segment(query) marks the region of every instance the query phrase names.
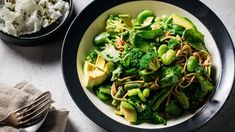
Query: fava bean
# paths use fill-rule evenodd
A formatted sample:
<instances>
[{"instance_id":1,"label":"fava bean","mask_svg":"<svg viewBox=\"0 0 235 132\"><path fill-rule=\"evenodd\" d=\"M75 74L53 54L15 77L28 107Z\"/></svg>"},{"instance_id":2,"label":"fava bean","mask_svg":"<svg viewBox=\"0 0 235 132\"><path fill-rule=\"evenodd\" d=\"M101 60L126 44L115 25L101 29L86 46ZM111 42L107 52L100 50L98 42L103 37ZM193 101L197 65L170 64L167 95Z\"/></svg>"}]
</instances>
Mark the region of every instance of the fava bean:
<instances>
[{"instance_id":1,"label":"fava bean","mask_svg":"<svg viewBox=\"0 0 235 132\"><path fill-rule=\"evenodd\" d=\"M154 16L154 13L150 10L145 10L141 12L137 15L137 21L140 23L142 23L147 17Z\"/></svg>"},{"instance_id":2,"label":"fava bean","mask_svg":"<svg viewBox=\"0 0 235 132\"><path fill-rule=\"evenodd\" d=\"M143 91L143 95L146 97L148 97L150 93L150 90L147 88L146 87Z\"/></svg>"},{"instance_id":3,"label":"fava bean","mask_svg":"<svg viewBox=\"0 0 235 132\"><path fill-rule=\"evenodd\" d=\"M166 44L163 44L158 48L158 52L157 50L159 57L160 57L168 51L168 46Z\"/></svg>"},{"instance_id":4,"label":"fava bean","mask_svg":"<svg viewBox=\"0 0 235 132\"><path fill-rule=\"evenodd\" d=\"M164 54L161 56L161 60L164 65L168 65L172 63L176 58L176 52L173 50L171 49L169 50Z\"/></svg>"},{"instance_id":5,"label":"fava bean","mask_svg":"<svg viewBox=\"0 0 235 132\"><path fill-rule=\"evenodd\" d=\"M187 70L190 72L194 72L197 65L197 60L195 56L190 56L187 62Z\"/></svg>"}]
</instances>

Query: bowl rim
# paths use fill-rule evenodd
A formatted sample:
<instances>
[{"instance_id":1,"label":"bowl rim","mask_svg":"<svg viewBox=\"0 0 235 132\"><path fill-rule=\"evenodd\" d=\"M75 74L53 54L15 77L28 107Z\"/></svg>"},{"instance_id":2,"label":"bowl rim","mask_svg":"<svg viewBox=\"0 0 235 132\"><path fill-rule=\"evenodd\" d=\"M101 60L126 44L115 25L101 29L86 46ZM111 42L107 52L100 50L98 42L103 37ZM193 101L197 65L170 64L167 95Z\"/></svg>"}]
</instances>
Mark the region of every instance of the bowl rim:
<instances>
[{"instance_id":1,"label":"bowl rim","mask_svg":"<svg viewBox=\"0 0 235 132\"><path fill-rule=\"evenodd\" d=\"M234 76L230 79L233 81L228 84L226 89L219 88L226 83L225 78L228 74L235 75L234 67L231 67L230 64L235 65L235 52L233 43L229 34L223 23L221 21L212 10L209 9L206 5L199 1L192 1L180 0L176 1L170 0L156 0L162 2L174 5L183 9L190 13L203 23L205 27L209 30L218 47L221 56L222 64L222 68L220 80L218 83L218 86L215 92L202 109L191 118L177 125L159 129L145 129L128 126L114 120L109 117L101 112L89 99L85 93L80 83L79 78L77 74L77 51L80 42L86 30L93 21L101 14L107 10L115 6L128 2L132 2L132 0L124 0L114 1L110 0L103 4L103 2L98 0L91 3L74 19L67 32L63 42L62 55L61 57L62 61L62 70L65 83L70 94L76 105L80 108L83 113L100 126L110 131L144 131L142 130L154 131L158 130L165 131L191 131L196 129L204 125L213 117L214 117L223 106L224 105L234 86ZM75 33L77 41L75 43L72 37ZM75 25L81 25L75 29L72 27ZM220 27L220 29L216 29L212 27ZM89 12L93 10L96 10L96 12ZM79 19L83 19L83 21L78 21ZM232 71L228 71L229 68Z\"/></svg>"},{"instance_id":2,"label":"bowl rim","mask_svg":"<svg viewBox=\"0 0 235 132\"><path fill-rule=\"evenodd\" d=\"M67 23L68 23L70 19L73 15L75 13L74 10L73 4L73 0L63 0L67 2L68 2L70 7L68 11L68 13L63 21L59 24L53 29L49 31L44 34L43 34L36 36L30 36L30 33L29 35L25 37L26 36L21 37L23 36L14 36L10 34L8 34L2 31L0 31L0 35L2 35L3 37L0 37L1 38L3 39L2 40L9 42L14 42L12 43L18 45L22 46L26 46L26 47L39 45L43 44L38 42L41 42L42 40L46 40L46 38L51 36L55 33L57 33L64 28ZM35 40L39 40L39 41L35 43L30 43ZM4 39L4 36L7 38L10 40ZM35 33L41 32L39 31ZM27 42L28 40L29 42L29 43Z\"/></svg>"}]
</instances>

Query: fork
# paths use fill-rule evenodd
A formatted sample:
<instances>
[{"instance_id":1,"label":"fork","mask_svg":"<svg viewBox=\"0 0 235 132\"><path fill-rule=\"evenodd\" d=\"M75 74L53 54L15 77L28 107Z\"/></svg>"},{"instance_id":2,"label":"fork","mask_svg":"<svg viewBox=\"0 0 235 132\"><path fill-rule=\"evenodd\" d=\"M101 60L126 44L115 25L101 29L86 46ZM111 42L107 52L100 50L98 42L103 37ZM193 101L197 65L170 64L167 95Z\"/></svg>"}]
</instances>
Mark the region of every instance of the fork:
<instances>
[{"instance_id":1,"label":"fork","mask_svg":"<svg viewBox=\"0 0 235 132\"><path fill-rule=\"evenodd\" d=\"M30 104L23 107L10 113L9 113L7 117L0 121L0 125L9 125L15 127L25 127L31 125L40 121L40 119L47 111L50 107L52 102L50 92L45 92L38 97L31 103Z\"/></svg>"}]
</instances>

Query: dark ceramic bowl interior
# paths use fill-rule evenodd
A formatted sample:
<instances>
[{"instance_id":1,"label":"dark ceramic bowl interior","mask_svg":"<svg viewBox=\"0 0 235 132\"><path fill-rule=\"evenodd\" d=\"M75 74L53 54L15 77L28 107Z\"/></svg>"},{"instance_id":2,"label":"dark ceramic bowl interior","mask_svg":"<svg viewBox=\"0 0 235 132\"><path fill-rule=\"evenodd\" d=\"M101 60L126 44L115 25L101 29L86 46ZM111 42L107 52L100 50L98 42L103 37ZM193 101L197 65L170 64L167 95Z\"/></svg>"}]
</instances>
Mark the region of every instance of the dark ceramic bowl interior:
<instances>
[{"instance_id":1,"label":"dark ceramic bowl interior","mask_svg":"<svg viewBox=\"0 0 235 132\"><path fill-rule=\"evenodd\" d=\"M188 2L185 0L180 0L176 1L172 0L144 1L139 1L121 0L117 1L111 0L104 4L100 1L94 1L77 16L71 25L64 40L62 55L62 62L64 79L71 96L77 105L89 118L102 127L110 131L163 131L191 131L200 127L209 121L223 106L229 95L234 83L234 75L235 71L234 66L235 62L234 55L234 47L230 37L225 27L218 17L206 6L202 3L198 1L192 1ZM134 16L143 9L151 9L158 15L170 14L175 13L188 17L205 36L205 42L208 49L212 56L213 66L216 72L213 75L216 89L212 96L208 100L198 111L192 114L183 116L175 120L170 120L166 126L149 124L131 125L122 118L115 116L112 111L112 108L98 99L97 97L84 87L83 74L82 70L83 70L84 59L88 52L93 49L92 42L93 37L104 30L105 20L109 14L126 13L130 14Z\"/></svg>"},{"instance_id":2,"label":"dark ceramic bowl interior","mask_svg":"<svg viewBox=\"0 0 235 132\"><path fill-rule=\"evenodd\" d=\"M61 17L56 21L47 27L45 28L43 28L39 31L35 33L24 35L18 36L16 37L0 31L0 38L8 43L10 43L22 46L34 46L44 44L46 41L51 40L56 38L56 35L65 34L68 26L75 16L75 12L73 8L73 4L72 0L63 0L69 3L70 9Z\"/></svg>"}]
</instances>

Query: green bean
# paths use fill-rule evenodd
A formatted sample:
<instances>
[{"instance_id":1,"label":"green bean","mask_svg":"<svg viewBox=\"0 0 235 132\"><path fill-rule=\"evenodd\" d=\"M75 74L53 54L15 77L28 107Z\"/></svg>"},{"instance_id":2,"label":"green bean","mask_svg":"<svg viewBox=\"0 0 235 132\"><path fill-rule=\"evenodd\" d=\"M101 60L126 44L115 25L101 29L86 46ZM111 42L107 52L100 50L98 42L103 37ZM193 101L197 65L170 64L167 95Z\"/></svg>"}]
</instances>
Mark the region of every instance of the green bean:
<instances>
[{"instance_id":1,"label":"green bean","mask_svg":"<svg viewBox=\"0 0 235 132\"><path fill-rule=\"evenodd\" d=\"M125 90L134 89L134 88L138 88L142 85L139 83L128 83L130 84L125 84L124 87Z\"/></svg>"},{"instance_id":2,"label":"green bean","mask_svg":"<svg viewBox=\"0 0 235 132\"><path fill-rule=\"evenodd\" d=\"M141 101L146 102L146 99L141 90L139 90L138 94L138 98L139 97Z\"/></svg>"},{"instance_id":3,"label":"green bean","mask_svg":"<svg viewBox=\"0 0 235 132\"><path fill-rule=\"evenodd\" d=\"M146 97L148 97L150 93L150 90L147 88L146 87L143 91L143 95Z\"/></svg>"},{"instance_id":4,"label":"green bean","mask_svg":"<svg viewBox=\"0 0 235 132\"><path fill-rule=\"evenodd\" d=\"M150 10L145 10L141 12L137 15L137 21L140 23L142 23L147 17L154 16L154 13Z\"/></svg>"},{"instance_id":5,"label":"green bean","mask_svg":"<svg viewBox=\"0 0 235 132\"><path fill-rule=\"evenodd\" d=\"M110 34L106 32L104 32L100 34L94 38L93 42L94 46L101 47L99 46L104 46L108 41L108 36L109 38Z\"/></svg>"},{"instance_id":6,"label":"green bean","mask_svg":"<svg viewBox=\"0 0 235 132\"><path fill-rule=\"evenodd\" d=\"M197 64L197 60L195 56L190 56L187 62L187 70L190 72L194 72L196 67L198 63Z\"/></svg>"},{"instance_id":7,"label":"green bean","mask_svg":"<svg viewBox=\"0 0 235 132\"><path fill-rule=\"evenodd\" d=\"M172 63L176 58L176 52L173 50L171 49L169 50L164 54L161 56L161 60L164 65L168 65Z\"/></svg>"},{"instance_id":8,"label":"green bean","mask_svg":"<svg viewBox=\"0 0 235 132\"><path fill-rule=\"evenodd\" d=\"M135 108L129 103L125 101L122 101L120 105L122 107L129 110L135 110Z\"/></svg>"},{"instance_id":9,"label":"green bean","mask_svg":"<svg viewBox=\"0 0 235 132\"><path fill-rule=\"evenodd\" d=\"M157 50L159 57L160 57L168 51L168 46L166 44L163 44L158 48L158 52Z\"/></svg>"},{"instance_id":10,"label":"green bean","mask_svg":"<svg viewBox=\"0 0 235 132\"><path fill-rule=\"evenodd\" d=\"M132 90L128 90L128 93L127 91L128 96L133 96L138 95L138 93L140 89L130 89Z\"/></svg>"}]
</instances>

